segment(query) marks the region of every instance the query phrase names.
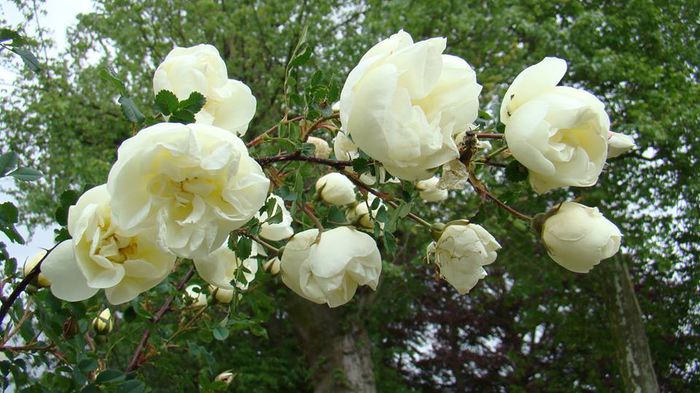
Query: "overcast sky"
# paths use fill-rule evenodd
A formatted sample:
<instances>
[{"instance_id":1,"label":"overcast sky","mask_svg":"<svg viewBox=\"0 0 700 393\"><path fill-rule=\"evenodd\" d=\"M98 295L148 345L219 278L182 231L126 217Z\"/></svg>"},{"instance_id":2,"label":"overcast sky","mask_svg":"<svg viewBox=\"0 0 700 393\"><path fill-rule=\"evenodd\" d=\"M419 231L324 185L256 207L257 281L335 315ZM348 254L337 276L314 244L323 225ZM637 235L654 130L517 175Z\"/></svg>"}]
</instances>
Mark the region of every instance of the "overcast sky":
<instances>
[{"instance_id":1,"label":"overcast sky","mask_svg":"<svg viewBox=\"0 0 700 393\"><path fill-rule=\"evenodd\" d=\"M66 29L76 23L76 14L92 12L91 0L47 0L45 5L46 15L39 16L39 25L48 30L55 43L55 47L50 51L49 56L54 56L63 51L66 45ZM7 244L9 253L21 264L30 256L37 252L40 247L47 248L53 246L53 228L37 228L30 240L26 228L20 226L19 231L29 243L23 246L11 243L4 234L0 233L0 240ZM26 33L30 34L36 30L36 21L27 22L11 1L5 0L0 0L0 14L7 24L12 28L23 26ZM4 95L9 91L17 75L15 71L0 64L0 81ZM2 178L0 182L0 189L7 189L13 186L14 180L10 178ZM7 194L0 192L0 203L13 199ZM21 66L21 62L18 58L14 65ZM7 56L4 51L1 56Z\"/></svg>"}]
</instances>

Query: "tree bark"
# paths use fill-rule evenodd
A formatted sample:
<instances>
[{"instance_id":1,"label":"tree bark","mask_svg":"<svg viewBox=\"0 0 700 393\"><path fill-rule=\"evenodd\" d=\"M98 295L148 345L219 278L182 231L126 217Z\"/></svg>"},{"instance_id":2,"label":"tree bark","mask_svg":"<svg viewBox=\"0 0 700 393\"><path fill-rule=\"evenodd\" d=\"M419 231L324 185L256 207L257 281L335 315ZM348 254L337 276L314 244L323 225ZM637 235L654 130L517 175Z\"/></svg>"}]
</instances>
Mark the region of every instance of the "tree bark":
<instances>
[{"instance_id":1,"label":"tree bark","mask_svg":"<svg viewBox=\"0 0 700 393\"><path fill-rule=\"evenodd\" d=\"M308 367L311 371L314 388L314 393L341 393L360 392L375 393L376 389L373 371L369 337L364 322L345 307L331 309L326 305L317 305L294 295L289 299L287 308L296 331L302 342Z\"/></svg>"},{"instance_id":2,"label":"tree bark","mask_svg":"<svg viewBox=\"0 0 700 393\"><path fill-rule=\"evenodd\" d=\"M625 391L632 393L658 393L659 389L640 307L635 294L633 285L631 281L625 256L618 255L613 261L602 262L607 271L610 290L608 300L610 312L612 332L616 347L616 353Z\"/></svg>"}]
</instances>

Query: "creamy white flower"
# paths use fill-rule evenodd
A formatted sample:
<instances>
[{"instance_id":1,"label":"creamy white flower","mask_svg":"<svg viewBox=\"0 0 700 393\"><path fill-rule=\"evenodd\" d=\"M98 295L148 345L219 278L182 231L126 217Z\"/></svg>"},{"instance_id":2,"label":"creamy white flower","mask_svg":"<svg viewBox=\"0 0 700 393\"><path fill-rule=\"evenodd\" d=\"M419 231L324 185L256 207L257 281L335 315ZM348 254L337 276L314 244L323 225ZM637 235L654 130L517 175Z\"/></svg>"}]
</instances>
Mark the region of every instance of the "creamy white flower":
<instances>
[{"instance_id":1,"label":"creamy white flower","mask_svg":"<svg viewBox=\"0 0 700 393\"><path fill-rule=\"evenodd\" d=\"M438 267L440 275L454 287L461 295L469 292L477 283L481 279L488 275L482 266L495 262L497 255L496 251L501 247L492 235L479 225L475 224L450 225L445 228L438 241L430 244L428 249L428 253Z\"/></svg>"},{"instance_id":2,"label":"creamy white flower","mask_svg":"<svg viewBox=\"0 0 700 393\"><path fill-rule=\"evenodd\" d=\"M384 204L380 200L376 208L372 210L370 215L370 209L376 199L375 195L369 193L367 200L363 200L358 203L352 208L348 209L346 215L348 221L358 226L368 229L373 229L374 227L375 218L381 208ZM383 222L379 224L383 229Z\"/></svg>"},{"instance_id":3,"label":"creamy white flower","mask_svg":"<svg viewBox=\"0 0 700 393\"><path fill-rule=\"evenodd\" d=\"M187 125L168 123L160 123L142 130L135 136L125 141L118 150L118 157L109 174L108 188L112 197L113 216L117 225L125 231L135 231L156 223L160 244L180 256L190 258L205 256L222 245L230 232L248 222L263 205L268 193L269 181L256 161L249 156L244 143L236 136L213 126L198 124Z\"/></svg>"},{"instance_id":4,"label":"creamy white flower","mask_svg":"<svg viewBox=\"0 0 700 393\"><path fill-rule=\"evenodd\" d=\"M335 205L346 205L355 202L355 185L345 176L337 172L333 172L323 176L317 180L315 187L320 196L325 202Z\"/></svg>"},{"instance_id":5,"label":"creamy white flower","mask_svg":"<svg viewBox=\"0 0 700 393\"><path fill-rule=\"evenodd\" d=\"M453 133L465 128L476 119L478 112L478 96L481 90L473 70L462 58L442 54L446 46L445 38L434 38L414 43L410 35L401 31L371 48L350 73L341 92L340 107L341 122L357 146L374 159L381 162L392 175L407 180L417 180L429 178L437 167L458 157L459 153L452 137Z\"/></svg>"},{"instance_id":6,"label":"creamy white flower","mask_svg":"<svg viewBox=\"0 0 700 393\"><path fill-rule=\"evenodd\" d=\"M40 250L34 255L26 260L24 266L23 270L25 277L31 272L34 268L44 257L47 253L47 250ZM44 274L40 272L36 279L31 282L40 287L50 287L50 282Z\"/></svg>"},{"instance_id":7,"label":"creamy white flower","mask_svg":"<svg viewBox=\"0 0 700 393\"><path fill-rule=\"evenodd\" d=\"M235 284L240 290L246 290L250 284L254 279L258 269L258 262L256 256L261 255L266 255L265 250L254 241L251 248L251 255L242 262L236 255L236 254L225 245L206 256L197 258L193 260L198 273L203 279L213 286L224 289L233 289L231 282L235 280L238 276L239 280ZM242 265L244 268L239 274L238 271Z\"/></svg>"},{"instance_id":8,"label":"creamy white flower","mask_svg":"<svg viewBox=\"0 0 700 393\"><path fill-rule=\"evenodd\" d=\"M598 209L589 207L573 202L564 202L558 211L544 222L542 233L542 238L550 257L556 262L568 270L579 273L587 273L604 259L611 257L618 252L621 244L622 235L617 226L605 218Z\"/></svg>"},{"instance_id":9,"label":"creamy white flower","mask_svg":"<svg viewBox=\"0 0 700 393\"><path fill-rule=\"evenodd\" d=\"M259 235L267 240L278 241L291 237L294 233L291 225L294 220L284 204L284 200L280 197L271 193L267 200L274 200L274 207L272 211L272 215L273 217L281 213L281 221L277 223L273 223L267 222L269 219L267 212L257 213L256 218L262 223Z\"/></svg>"},{"instance_id":10,"label":"creamy white flower","mask_svg":"<svg viewBox=\"0 0 700 393\"><path fill-rule=\"evenodd\" d=\"M278 257L274 257L266 262L263 267L265 271L269 272L273 275L275 275L279 274L281 267L280 268L281 263L280 259Z\"/></svg>"},{"instance_id":11,"label":"creamy white flower","mask_svg":"<svg viewBox=\"0 0 700 393\"><path fill-rule=\"evenodd\" d=\"M208 305L208 302L206 294L204 294L202 289L199 285L193 284L185 288L185 293L183 297L190 303L195 307L204 307Z\"/></svg>"},{"instance_id":12,"label":"creamy white flower","mask_svg":"<svg viewBox=\"0 0 700 393\"><path fill-rule=\"evenodd\" d=\"M625 153L631 150L637 148L633 137L624 134L613 132L609 132L608 139L608 158L613 158Z\"/></svg>"},{"instance_id":13,"label":"creamy white flower","mask_svg":"<svg viewBox=\"0 0 700 393\"><path fill-rule=\"evenodd\" d=\"M419 181L416 183L416 187L419 191L420 197L428 202L437 202L445 200L448 198L448 190L439 187L440 178L436 177L431 178L426 180Z\"/></svg>"},{"instance_id":14,"label":"creamy white flower","mask_svg":"<svg viewBox=\"0 0 700 393\"><path fill-rule=\"evenodd\" d=\"M219 374L215 377L215 381L222 382L226 384L226 385L230 385L233 381L236 375L236 374L233 373L229 371L227 371Z\"/></svg>"},{"instance_id":15,"label":"creamy white flower","mask_svg":"<svg viewBox=\"0 0 700 393\"><path fill-rule=\"evenodd\" d=\"M319 304L326 303L331 307L336 307L347 303L354 295L359 285L367 285L376 291L382 267L381 258L375 241L368 234L346 227L338 227L322 233L317 243L318 229L312 229L295 234L285 247L281 261L282 280L289 288L302 297Z\"/></svg>"},{"instance_id":16,"label":"creamy white flower","mask_svg":"<svg viewBox=\"0 0 700 393\"><path fill-rule=\"evenodd\" d=\"M191 93L195 91L205 95L206 103L200 112L195 115L195 119L199 123L214 125L240 135L245 134L249 123L255 114L256 100L248 86L238 80L228 79L226 65L219 55L218 51L214 46L202 44L187 48L179 47L174 48L159 66L154 74L153 87L155 95L162 90L168 90L172 92L181 100L188 98Z\"/></svg>"},{"instance_id":17,"label":"creamy white flower","mask_svg":"<svg viewBox=\"0 0 700 393\"><path fill-rule=\"evenodd\" d=\"M176 257L160 248L157 244L154 228L146 228L138 232L126 233L112 219L110 207L110 197L104 184L86 192L69 211L67 228L73 239L61 243L47 256L42 265L41 270L51 282L51 291L56 297L69 301L77 301L89 298L100 289L104 289L108 301L113 304L120 304L131 300L140 294L160 283L170 272L174 265Z\"/></svg>"},{"instance_id":18,"label":"creamy white flower","mask_svg":"<svg viewBox=\"0 0 700 393\"><path fill-rule=\"evenodd\" d=\"M595 184L603 168L607 154L607 140L610 123L602 102L586 91L557 85L566 72L567 64L563 59L548 57L541 62L528 68L518 75L506 93L501 106L501 121L506 125L505 136L507 144L513 156L530 171L530 184L536 192L543 193L555 188L568 186L587 187Z\"/></svg>"},{"instance_id":19,"label":"creamy white flower","mask_svg":"<svg viewBox=\"0 0 700 393\"><path fill-rule=\"evenodd\" d=\"M315 157L320 158L326 159L330 157L331 151L332 151L328 143L324 139L316 137L310 136L307 139L307 143L313 144L315 148L314 155Z\"/></svg>"}]
</instances>

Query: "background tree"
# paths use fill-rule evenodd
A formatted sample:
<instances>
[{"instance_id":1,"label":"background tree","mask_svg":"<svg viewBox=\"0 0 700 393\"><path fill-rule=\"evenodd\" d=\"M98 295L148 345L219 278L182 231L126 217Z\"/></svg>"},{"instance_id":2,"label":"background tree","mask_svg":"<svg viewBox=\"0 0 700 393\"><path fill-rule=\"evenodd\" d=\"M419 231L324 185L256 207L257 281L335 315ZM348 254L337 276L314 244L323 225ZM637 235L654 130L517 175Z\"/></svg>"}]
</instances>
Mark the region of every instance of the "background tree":
<instances>
[{"instance_id":1,"label":"background tree","mask_svg":"<svg viewBox=\"0 0 700 393\"><path fill-rule=\"evenodd\" d=\"M50 222L63 190L104 182L118 145L134 131L113 100L118 93L99 73L109 66L126 82L129 93L144 113L152 102L151 73L174 45L187 46L204 42L217 46L232 76L249 84L258 101L258 110L249 132L252 137L278 122L287 113L319 113L333 102L350 68L373 43L403 28L417 40L434 36L448 37L448 52L465 58L476 70L482 90L481 106L494 116L506 87L523 68L553 54L569 61L566 83L592 91L605 102L615 131L637 136L638 151L610 162L596 188L559 191L545 198L537 197L526 184L497 166L482 169L494 195L521 210L532 214L549 209L548 201L575 197L602 209L624 232L624 249L646 330L659 386L664 391L693 391L698 383L698 212L691 203L699 199L700 186L691 173L698 160L698 47L696 39L700 7L690 2L570 2L514 1L467 2L439 1L380 1L249 2L229 1L104 0L95 2L96 13L80 16L64 56L46 59L41 48L51 44L46 35L35 37L43 68L41 74L20 79L14 94L2 96L3 149L20 153L22 161L42 170L46 175L39 185L21 185L17 194L24 216L36 223ZM241 327L221 342L211 334L223 306L199 314L191 307L167 317L146 352L151 359L137 371L152 386L208 387L215 374L229 368L238 373L233 391L304 391L345 383L343 359L314 358L315 348L336 348L332 342L348 336L359 338L353 346L364 360L371 353L374 383L379 391L619 391L626 385L623 363L614 356L619 320L610 300L614 260L607 261L587 275L574 275L553 263L526 228L467 188L438 207L448 219L468 217L487 226L504 247L488 276L469 295L461 296L443 282L434 280L418 245L426 243L430 234L403 224L397 233L398 253L388 256L381 287L340 312L311 308L280 285L278 278L264 278L240 305ZM28 300L49 307L35 308L50 341L67 341L73 350L61 348L61 354L82 367L42 374L42 386L69 388L83 383L99 359L109 368L124 369L146 323L145 318L176 285L172 282L125 310L114 332L95 344L98 351L85 354L70 325L100 308L99 298L82 305L61 303L42 290ZM316 334L318 326L302 318L310 314L338 329L327 336ZM48 356L45 351L24 355L27 362L41 364ZM32 2L16 2L29 19L37 17ZM309 58L290 69L287 64L299 54ZM14 380L19 387L30 381L15 371ZM484 126L497 128L497 121L481 115ZM431 206L419 213L437 216ZM26 328L25 341L32 339L32 329Z\"/></svg>"}]
</instances>

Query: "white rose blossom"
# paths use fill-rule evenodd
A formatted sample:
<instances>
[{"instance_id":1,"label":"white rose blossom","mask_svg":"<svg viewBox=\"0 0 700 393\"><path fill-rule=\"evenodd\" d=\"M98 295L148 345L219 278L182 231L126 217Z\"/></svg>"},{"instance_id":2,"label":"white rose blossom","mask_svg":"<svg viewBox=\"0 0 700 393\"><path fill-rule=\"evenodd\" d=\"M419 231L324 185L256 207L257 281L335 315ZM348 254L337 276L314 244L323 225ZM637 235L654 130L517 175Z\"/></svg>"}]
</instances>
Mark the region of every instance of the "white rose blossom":
<instances>
[{"instance_id":1,"label":"white rose blossom","mask_svg":"<svg viewBox=\"0 0 700 393\"><path fill-rule=\"evenodd\" d=\"M206 295L202 289L200 285L193 284L185 288L185 292L182 297L195 307L206 307L208 304L208 300Z\"/></svg>"},{"instance_id":2,"label":"white rose blossom","mask_svg":"<svg viewBox=\"0 0 700 393\"><path fill-rule=\"evenodd\" d=\"M193 260L198 273L204 280L215 287L229 290L234 288L231 282L238 278L243 280L235 282L236 287L245 291L254 279L258 269L258 262L256 256L260 255L265 256L266 254L263 248L253 241L250 256L242 261L238 258L236 254L225 245L206 256L197 258ZM239 274L238 271L242 265L244 268Z\"/></svg>"},{"instance_id":3,"label":"white rose blossom","mask_svg":"<svg viewBox=\"0 0 700 393\"><path fill-rule=\"evenodd\" d=\"M217 49L210 45L203 44L190 47L175 47L158 67L154 75L153 88L155 95L162 90L172 91L181 100L188 98L191 93L195 91L205 95L206 102L202 110L195 115L196 122L214 125L240 135L245 134L249 123L255 114L256 100L248 86L238 80L228 79L226 66Z\"/></svg>"},{"instance_id":4,"label":"white rose blossom","mask_svg":"<svg viewBox=\"0 0 700 393\"><path fill-rule=\"evenodd\" d=\"M377 199L377 197L369 192L367 199L361 201L347 211L346 217L349 222L366 229L373 229L376 216L381 208L384 204L379 199L376 209L370 209ZM383 222L379 224L383 229Z\"/></svg>"},{"instance_id":5,"label":"white rose blossom","mask_svg":"<svg viewBox=\"0 0 700 393\"><path fill-rule=\"evenodd\" d=\"M113 217L117 225L125 231L132 232L155 223L160 244L181 257L190 258L205 256L222 245L232 230L239 228L249 221L263 205L268 194L269 182L258 163L249 156L244 143L235 135L213 126L198 124L185 125L170 123L160 123L142 130L138 134L124 142L118 150L118 157L109 174L107 186L112 196Z\"/></svg>"},{"instance_id":6,"label":"white rose blossom","mask_svg":"<svg viewBox=\"0 0 700 393\"><path fill-rule=\"evenodd\" d=\"M113 304L121 304L133 299L141 293L152 288L162 281L172 270L176 257L160 248L157 244L154 228L146 228L142 231L126 234L112 219L110 205L110 197L104 184L86 192L69 210L67 227L72 239L63 241L47 256L42 265L41 270L51 283L51 291L56 297L69 301L77 301L84 300L92 296L100 289L104 289L108 301Z\"/></svg>"},{"instance_id":7,"label":"white rose blossom","mask_svg":"<svg viewBox=\"0 0 700 393\"><path fill-rule=\"evenodd\" d=\"M425 180L420 181L416 183L416 187L419 191L419 194L422 199L428 202L438 202L446 200L448 197L448 190L439 188L440 178L436 177L432 177L432 178Z\"/></svg>"},{"instance_id":8,"label":"white rose blossom","mask_svg":"<svg viewBox=\"0 0 700 393\"><path fill-rule=\"evenodd\" d=\"M586 91L557 85L566 72L567 64L563 59L548 57L539 63L529 67L517 76L504 97L500 112L501 121L505 124L505 138L512 155L529 170L529 180L536 193L543 193L555 188L568 186L587 187L596 183L605 163L607 155L607 140L610 123L602 102Z\"/></svg>"},{"instance_id":9,"label":"white rose blossom","mask_svg":"<svg viewBox=\"0 0 700 393\"><path fill-rule=\"evenodd\" d=\"M262 223L259 235L263 238L274 241L280 241L291 237L294 233L291 225L293 221L293 219L290 213L286 208L282 198L274 194L270 194L267 201L274 200L274 206L272 210L272 216L282 215L280 222L274 223L267 222L269 219L267 212L257 213L256 218Z\"/></svg>"},{"instance_id":10,"label":"white rose blossom","mask_svg":"<svg viewBox=\"0 0 700 393\"><path fill-rule=\"evenodd\" d=\"M321 138L310 136L307 139L307 143L313 144L315 148L314 153L314 157L319 158L325 159L329 158L332 151L327 141Z\"/></svg>"},{"instance_id":11,"label":"white rose blossom","mask_svg":"<svg viewBox=\"0 0 700 393\"><path fill-rule=\"evenodd\" d=\"M285 247L281 260L281 269L282 279L286 286L302 297L319 304L327 303L331 307L337 307L346 303L354 296L358 286L366 285L376 291L382 267L381 257L375 241L368 234L346 227L339 227L323 232L317 242L319 233L317 229L312 229L295 234Z\"/></svg>"},{"instance_id":12,"label":"white rose blossom","mask_svg":"<svg viewBox=\"0 0 700 393\"><path fill-rule=\"evenodd\" d=\"M628 135L623 134L614 132L609 132L608 139L608 158L613 158L621 155L627 152L636 148L636 146L634 138Z\"/></svg>"},{"instance_id":13,"label":"white rose blossom","mask_svg":"<svg viewBox=\"0 0 700 393\"><path fill-rule=\"evenodd\" d=\"M316 191L324 201L330 204L342 206L355 202L355 185L344 175L336 172L332 172L323 176L317 180L315 187Z\"/></svg>"},{"instance_id":14,"label":"white rose blossom","mask_svg":"<svg viewBox=\"0 0 700 393\"><path fill-rule=\"evenodd\" d=\"M622 235L618 227L604 217L597 208L588 207L575 202L564 202L555 214L546 219L542 228L542 239L551 258L560 265L571 271L579 273L587 273L604 259L612 257L618 252L621 244Z\"/></svg>"},{"instance_id":15,"label":"white rose blossom","mask_svg":"<svg viewBox=\"0 0 700 393\"><path fill-rule=\"evenodd\" d=\"M473 69L461 58L442 54L446 46L445 38L434 38L414 43L410 35L401 31L371 48L350 73L341 92L340 105L340 117L342 125L357 146L375 160L380 161L392 175L407 180L419 180L429 178L436 168L458 157L459 152L451 135L464 129L478 117L478 96L482 88L477 82Z\"/></svg>"},{"instance_id":16,"label":"white rose blossom","mask_svg":"<svg viewBox=\"0 0 700 393\"><path fill-rule=\"evenodd\" d=\"M25 278L34 268L45 256L47 254L47 250L40 250L35 254L31 257L26 260L23 269ZM43 273L39 273L39 275L34 279L33 283L40 287L49 287L51 283Z\"/></svg>"},{"instance_id":17,"label":"white rose blossom","mask_svg":"<svg viewBox=\"0 0 700 393\"><path fill-rule=\"evenodd\" d=\"M437 241L430 244L428 248L428 255L438 267L440 275L448 282L461 294L469 292L477 283L481 279L488 275L482 266L495 262L497 256L496 251L501 247L494 237L478 224L470 224L462 225L456 224L447 226Z\"/></svg>"}]
</instances>

